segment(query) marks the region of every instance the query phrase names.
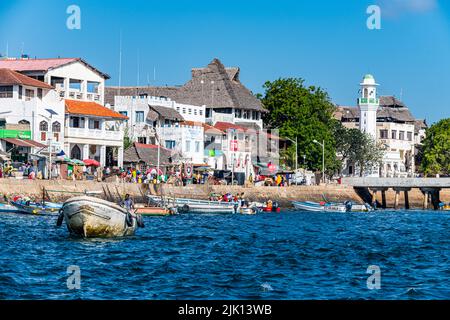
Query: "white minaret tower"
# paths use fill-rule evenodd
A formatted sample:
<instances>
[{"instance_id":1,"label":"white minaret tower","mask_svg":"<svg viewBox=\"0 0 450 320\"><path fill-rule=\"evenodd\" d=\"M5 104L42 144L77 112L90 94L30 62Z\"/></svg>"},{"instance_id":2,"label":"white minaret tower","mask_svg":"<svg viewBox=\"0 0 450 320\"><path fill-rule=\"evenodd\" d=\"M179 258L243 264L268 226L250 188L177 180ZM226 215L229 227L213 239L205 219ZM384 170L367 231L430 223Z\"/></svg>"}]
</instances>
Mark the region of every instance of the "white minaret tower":
<instances>
[{"instance_id":1,"label":"white minaret tower","mask_svg":"<svg viewBox=\"0 0 450 320\"><path fill-rule=\"evenodd\" d=\"M378 85L372 75L369 74L365 75L362 83L360 84L361 88L361 96L358 100L358 106L360 113L360 130L371 135L375 140L377 137L377 132L376 128L377 118L377 111L379 107L379 100L376 93L377 87Z\"/></svg>"}]
</instances>

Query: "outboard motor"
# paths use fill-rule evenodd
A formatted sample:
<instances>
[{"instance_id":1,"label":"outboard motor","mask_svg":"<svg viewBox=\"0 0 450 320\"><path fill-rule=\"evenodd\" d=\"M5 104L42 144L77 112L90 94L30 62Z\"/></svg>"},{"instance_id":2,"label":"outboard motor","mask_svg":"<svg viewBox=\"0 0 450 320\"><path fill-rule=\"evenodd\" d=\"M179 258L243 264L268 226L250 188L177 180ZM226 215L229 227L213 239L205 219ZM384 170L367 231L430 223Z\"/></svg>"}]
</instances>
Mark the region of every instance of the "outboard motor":
<instances>
[{"instance_id":1,"label":"outboard motor","mask_svg":"<svg viewBox=\"0 0 450 320\"><path fill-rule=\"evenodd\" d=\"M346 212L351 212L353 204L351 201L347 201L345 202L344 203L346 209Z\"/></svg>"},{"instance_id":2,"label":"outboard motor","mask_svg":"<svg viewBox=\"0 0 450 320\"><path fill-rule=\"evenodd\" d=\"M140 214L136 214L136 220L138 227L143 228L145 227L145 224L144 224L142 216Z\"/></svg>"},{"instance_id":3,"label":"outboard motor","mask_svg":"<svg viewBox=\"0 0 450 320\"><path fill-rule=\"evenodd\" d=\"M272 210L273 212L277 212L279 207L280 207L279 203L275 201L274 201L272 205Z\"/></svg>"},{"instance_id":4,"label":"outboard motor","mask_svg":"<svg viewBox=\"0 0 450 320\"><path fill-rule=\"evenodd\" d=\"M62 225L64 218L64 214L63 209L62 207L59 211L59 213L56 226L59 227Z\"/></svg>"}]
</instances>

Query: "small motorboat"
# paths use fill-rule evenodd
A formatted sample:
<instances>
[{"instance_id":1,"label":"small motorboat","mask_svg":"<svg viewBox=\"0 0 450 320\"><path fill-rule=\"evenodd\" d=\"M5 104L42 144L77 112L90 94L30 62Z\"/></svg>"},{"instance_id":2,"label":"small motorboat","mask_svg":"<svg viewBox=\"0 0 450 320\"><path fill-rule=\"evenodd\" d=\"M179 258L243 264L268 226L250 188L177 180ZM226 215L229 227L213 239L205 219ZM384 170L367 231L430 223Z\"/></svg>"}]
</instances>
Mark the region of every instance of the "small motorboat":
<instances>
[{"instance_id":1,"label":"small motorboat","mask_svg":"<svg viewBox=\"0 0 450 320\"><path fill-rule=\"evenodd\" d=\"M137 213L131 213L126 209L114 203L93 197L87 196L78 196L70 199L64 203L57 221L57 225L61 226L64 220L69 231L73 234L88 238L91 237L117 237L134 235L137 227L144 227L141 215Z\"/></svg>"},{"instance_id":2,"label":"small motorboat","mask_svg":"<svg viewBox=\"0 0 450 320\"><path fill-rule=\"evenodd\" d=\"M343 204L321 203L311 202L307 201L303 202L293 201L292 203L295 209L303 211L315 212L319 212L344 213L349 211L347 207Z\"/></svg>"},{"instance_id":3,"label":"small motorboat","mask_svg":"<svg viewBox=\"0 0 450 320\"><path fill-rule=\"evenodd\" d=\"M19 212L19 209L16 207L9 204L5 204L1 203L0 206L0 213L15 213Z\"/></svg>"},{"instance_id":4,"label":"small motorboat","mask_svg":"<svg viewBox=\"0 0 450 320\"><path fill-rule=\"evenodd\" d=\"M450 211L450 203L440 203L439 206L441 211Z\"/></svg>"},{"instance_id":5,"label":"small motorboat","mask_svg":"<svg viewBox=\"0 0 450 320\"><path fill-rule=\"evenodd\" d=\"M32 202L32 201L25 198L17 197L14 198L14 199L10 201L10 204L16 208L17 212L35 215L44 215L55 214L55 215L58 213L59 209L48 207L45 206L40 203Z\"/></svg>"},{"instance_id":6,"label":"small motorboat","mask_svg":"<svg viewBox=\"0 0 450 320\"><path fill-rule=\"evenodd\" d=\"M307 201L303 202L293 201L292 203L295 209L304 211L317 212L345 213L346 212L368 212L374 210L370 206L366 204L362 205L354 204L350 201L347 201L343 203L339 203L325 202L320 203Z\"/></svg>"},{"instance_id":7,"label":"small motorboat","mask_svg":"<svg viewBox=\"0 0 450 320\"><path fill-rule=\"evenodd\" d=\"M234 202L218 201L199 200L195 199L177 198L164 198L157 196L149 195L148 198L150 203L163 207L170 204L178 209L178 213L187 213L228 214L233 214L238 212L239 204Z\"/></svg>"},{"instance_id":8,"label":"small motorboat","mask_svg":"<svg viewBox=\"0 0 450 320\"><path fill-rule=\"evenodd\" d=\"M261 212L261 211L262 210L255 206L250 206L252 207L240 207L239 209L239 213L245 215L253 215L257 214Z\"/></svg>"}]
</instances>

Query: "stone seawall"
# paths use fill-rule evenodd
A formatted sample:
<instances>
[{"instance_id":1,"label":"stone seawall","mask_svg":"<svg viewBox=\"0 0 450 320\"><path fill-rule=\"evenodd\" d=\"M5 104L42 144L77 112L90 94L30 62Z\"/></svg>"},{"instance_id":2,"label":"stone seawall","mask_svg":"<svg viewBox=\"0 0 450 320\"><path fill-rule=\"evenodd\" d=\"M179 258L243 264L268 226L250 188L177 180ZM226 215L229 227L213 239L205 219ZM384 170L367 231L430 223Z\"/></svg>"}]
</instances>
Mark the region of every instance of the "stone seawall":
<instances>
[{"instance_id":1,"label":"stone seawall","mask_svg":"<svg viewBox=\"0 0 450 320\"><path fill-rule=\"evenodd\" d=\"M361 199L351 186L341 185L313 186L269 187L255 187L223 186L190 185L185 187L177 187L166 185L162 186L150 187L151 193L169 196L202 199L207 199L210 193L223 194L229 192L234 194L244 192L246 198L253 201L265 201L269 199L277 201L284 207L289 207L292 200L321 202L325 199L332 201L341 201L350 200L361 203ZM10 197L16 195L26 195L39 200L43 198L43 190L46 190L51 201L64 201L86 190L101 192L100 196L109 200L116 201L127 193L131 195L138 201L144 201L143 195L148 191L148 187L125 183L101 183L90 181L65 181L57 180L53 181L37 180L33 181L29 180L0 179L0 196ZM409 194L411 208L422 208L423 202L423 195L419 190L413 189ZM395 192L391 190L386 193L388 207L394 207ZM441 201L450 202L450 189L441 190ZM404 203L403 192L400 196L400 208ZM379 194L379 199L381 203L381 195Z\"/></svg>"}]
</instances>

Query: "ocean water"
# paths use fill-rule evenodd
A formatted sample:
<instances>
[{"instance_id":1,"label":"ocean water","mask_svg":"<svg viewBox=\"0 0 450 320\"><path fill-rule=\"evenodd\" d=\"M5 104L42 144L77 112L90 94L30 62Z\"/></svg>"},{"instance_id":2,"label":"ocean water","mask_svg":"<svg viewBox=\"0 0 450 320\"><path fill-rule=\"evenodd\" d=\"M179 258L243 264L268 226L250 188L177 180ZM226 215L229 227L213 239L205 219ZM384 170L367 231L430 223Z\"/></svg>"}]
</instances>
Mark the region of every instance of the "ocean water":
<instances>
[{"instance_id":1,"label":"ocean water","mask_svg":"<svg viewBox=\"0 0 450 320\"><path fill-rule=\"evenodd\" d=\"M450 299L450 262L449 213L409 211L348 214L310 213L289 211L278 214L263 214L254 216L234 215L182 215L171 217L145 217L146 228L138 230L135 236L121 239L81 239L70 236L66 228L55 228L56 218L9 214L0 215L0 299ZM380 267L380 289L369 290L367 286L367 268L372 265ZM69 266L78 266L80 270L80 289L70 290L67 285Z\"/></svg>"}]
</instances>

